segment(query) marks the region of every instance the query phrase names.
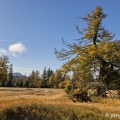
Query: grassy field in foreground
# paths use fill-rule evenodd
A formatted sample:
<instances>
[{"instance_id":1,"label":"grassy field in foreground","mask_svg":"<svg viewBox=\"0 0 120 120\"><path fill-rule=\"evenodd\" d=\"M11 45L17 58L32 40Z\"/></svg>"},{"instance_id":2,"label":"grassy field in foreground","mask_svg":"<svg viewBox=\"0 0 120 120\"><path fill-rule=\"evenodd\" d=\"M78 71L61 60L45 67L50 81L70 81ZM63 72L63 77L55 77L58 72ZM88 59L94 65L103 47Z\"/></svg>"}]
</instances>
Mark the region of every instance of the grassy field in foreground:
<instances>
[{"instance_id":1,"label":"grassy field in foreground","mask_svg":"<svg viewBox=\"0 0 120 120\"><path fill-rule=\"evenodd\" d=\"M22 117L26 119L25 120L30 120L28 119L34 120L36 115L36 120L41 118L47 120L48 118L52 120L52 119L59 120L78 120L91 120L92 117L93 119L94 120L106 120L111 118L116 119L120 119L120 100L116 99L113 100L109 98L107 99L102 99L98 102L94 103L81 103L77 102L75 103L73 102L69 99L68 98L63 89L51 89L33 88L29 88L31 89L25 88L0 88L0 107L1 117L0 119L6 120L10 119L8 118L3 118L9 116L9 117L12 115L17 117L15 119L18 119L18 114L20 118L21 116L21 120L23 120ZM30 117L31 114L34 118ZM10 118L11 119L13 119L14 118Z\"/></svg>"}]
</instances>

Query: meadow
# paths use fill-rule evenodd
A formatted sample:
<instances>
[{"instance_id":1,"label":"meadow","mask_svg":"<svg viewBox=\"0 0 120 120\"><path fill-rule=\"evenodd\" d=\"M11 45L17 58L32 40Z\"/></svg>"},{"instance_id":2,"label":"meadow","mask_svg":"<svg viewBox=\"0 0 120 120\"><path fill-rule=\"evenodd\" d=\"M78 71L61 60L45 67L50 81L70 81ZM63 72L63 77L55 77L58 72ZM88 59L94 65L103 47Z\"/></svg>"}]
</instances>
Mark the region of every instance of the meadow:
<instances>
[{"instance_id":1,"label":"meadow","mask_svg":"<svg viewBox=\"0 0 120 120\"><path fill-rule=\"evenodd\" d=\"M0 90L0 119L3 120L17 120L15 119L24 120L72 120L105 120L114 119L112 120L120 119L120 100L118 99L113 99L109 98L96 100L96 102L90 102L86 103L74 102L69 99L64 90L65 89L59 89L39 88L9 88L1 87Z\"/></svg>"}]
</instances>

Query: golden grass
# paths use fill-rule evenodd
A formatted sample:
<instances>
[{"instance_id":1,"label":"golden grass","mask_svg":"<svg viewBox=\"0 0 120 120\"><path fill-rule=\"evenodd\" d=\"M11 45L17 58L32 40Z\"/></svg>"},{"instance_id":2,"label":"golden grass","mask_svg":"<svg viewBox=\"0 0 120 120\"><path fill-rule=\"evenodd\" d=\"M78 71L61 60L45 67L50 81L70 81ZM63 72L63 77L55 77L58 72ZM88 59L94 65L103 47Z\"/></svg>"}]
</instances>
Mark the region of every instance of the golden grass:
<instances>
[{"instance_id":1,"label":"golden grass","mask_svg":"<svg viewBox=\"0 0 120 120\"><path fill-rule=\"evenodd\" d=\"M106 113L112 113L116 114L120 113L120 100L116 99L112 100L111 98L103 99L100 100L100 102L92 103L81 103L77 102L75 103L70 100L65 93L63 89L54 89L34 88L30 89L24 88L0 88L0 110L4 110L2 109L13 106L24 105L33 103L42 104L66 104L75 105L90 106L98 108L100 110L101 110Z\"/></svg>"}]
</instances>

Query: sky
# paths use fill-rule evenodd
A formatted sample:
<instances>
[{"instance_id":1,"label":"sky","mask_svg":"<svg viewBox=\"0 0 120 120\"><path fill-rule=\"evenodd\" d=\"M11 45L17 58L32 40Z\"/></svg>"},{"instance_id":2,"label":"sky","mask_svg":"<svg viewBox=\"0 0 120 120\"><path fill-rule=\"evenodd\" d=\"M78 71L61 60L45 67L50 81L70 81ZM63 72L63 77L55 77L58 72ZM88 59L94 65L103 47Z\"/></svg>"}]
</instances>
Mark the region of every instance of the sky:
<instances>
[{"instance_id":1,"label":"sky","mask_svg":"<svg viewBox=\"0 0 120 120\"><path fill-rule=\"evenodd\" d=\"M54 53L54 48L61 50L64 46L62 43L62 38L71 43L75 41L73 40L81 37L77 32L75 26L76 24L81 29L86 27L86 23L76 17L84 17L87 13L91 13L95 8L97 6L102 6L103 10L108 16L103 20L103 24L107 30L115 34L116 34L114 39L120 39L120 33L119 35L120 29L120 0L0 0L0 56L5 55L9 57L9 61L13 66L13 72L19 72L24 75L28 75L34 70L39 70L41 74L44 68L44 67L49 68L49 67L53 70L59 69L64 62L65 61L59 61L56 57Z\"/></svg>"}]
</instances>

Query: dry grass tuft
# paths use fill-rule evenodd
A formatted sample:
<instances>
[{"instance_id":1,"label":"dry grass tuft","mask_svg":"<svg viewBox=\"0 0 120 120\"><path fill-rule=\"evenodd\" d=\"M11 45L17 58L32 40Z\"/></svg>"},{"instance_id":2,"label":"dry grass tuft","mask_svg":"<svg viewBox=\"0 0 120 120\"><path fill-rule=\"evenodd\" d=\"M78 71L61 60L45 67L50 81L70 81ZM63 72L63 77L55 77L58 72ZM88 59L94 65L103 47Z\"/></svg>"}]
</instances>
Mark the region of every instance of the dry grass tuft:
<instances>
[{"instance_id":1,"label":"dry grass tuft","mask_svg":"<svg viewBox=\"0 0 120 120\"><path fill-rule=\"evenodd\" d=\"M77 102L75 103L70 100L65 93L63 89L52 89L34 88L29 88L31 89L23 88L0 88L0 110L14 106L23 105L29 105L34 103L39 104L64 104L77 105L84 106L95 107L102 111L106 113L113 113L115 114L120 113L120 100L118 99L116 99L112 100L111 98L103 99L99 100L99 102L91 103L81 103Z\"/></svg>"}]
</instances>

